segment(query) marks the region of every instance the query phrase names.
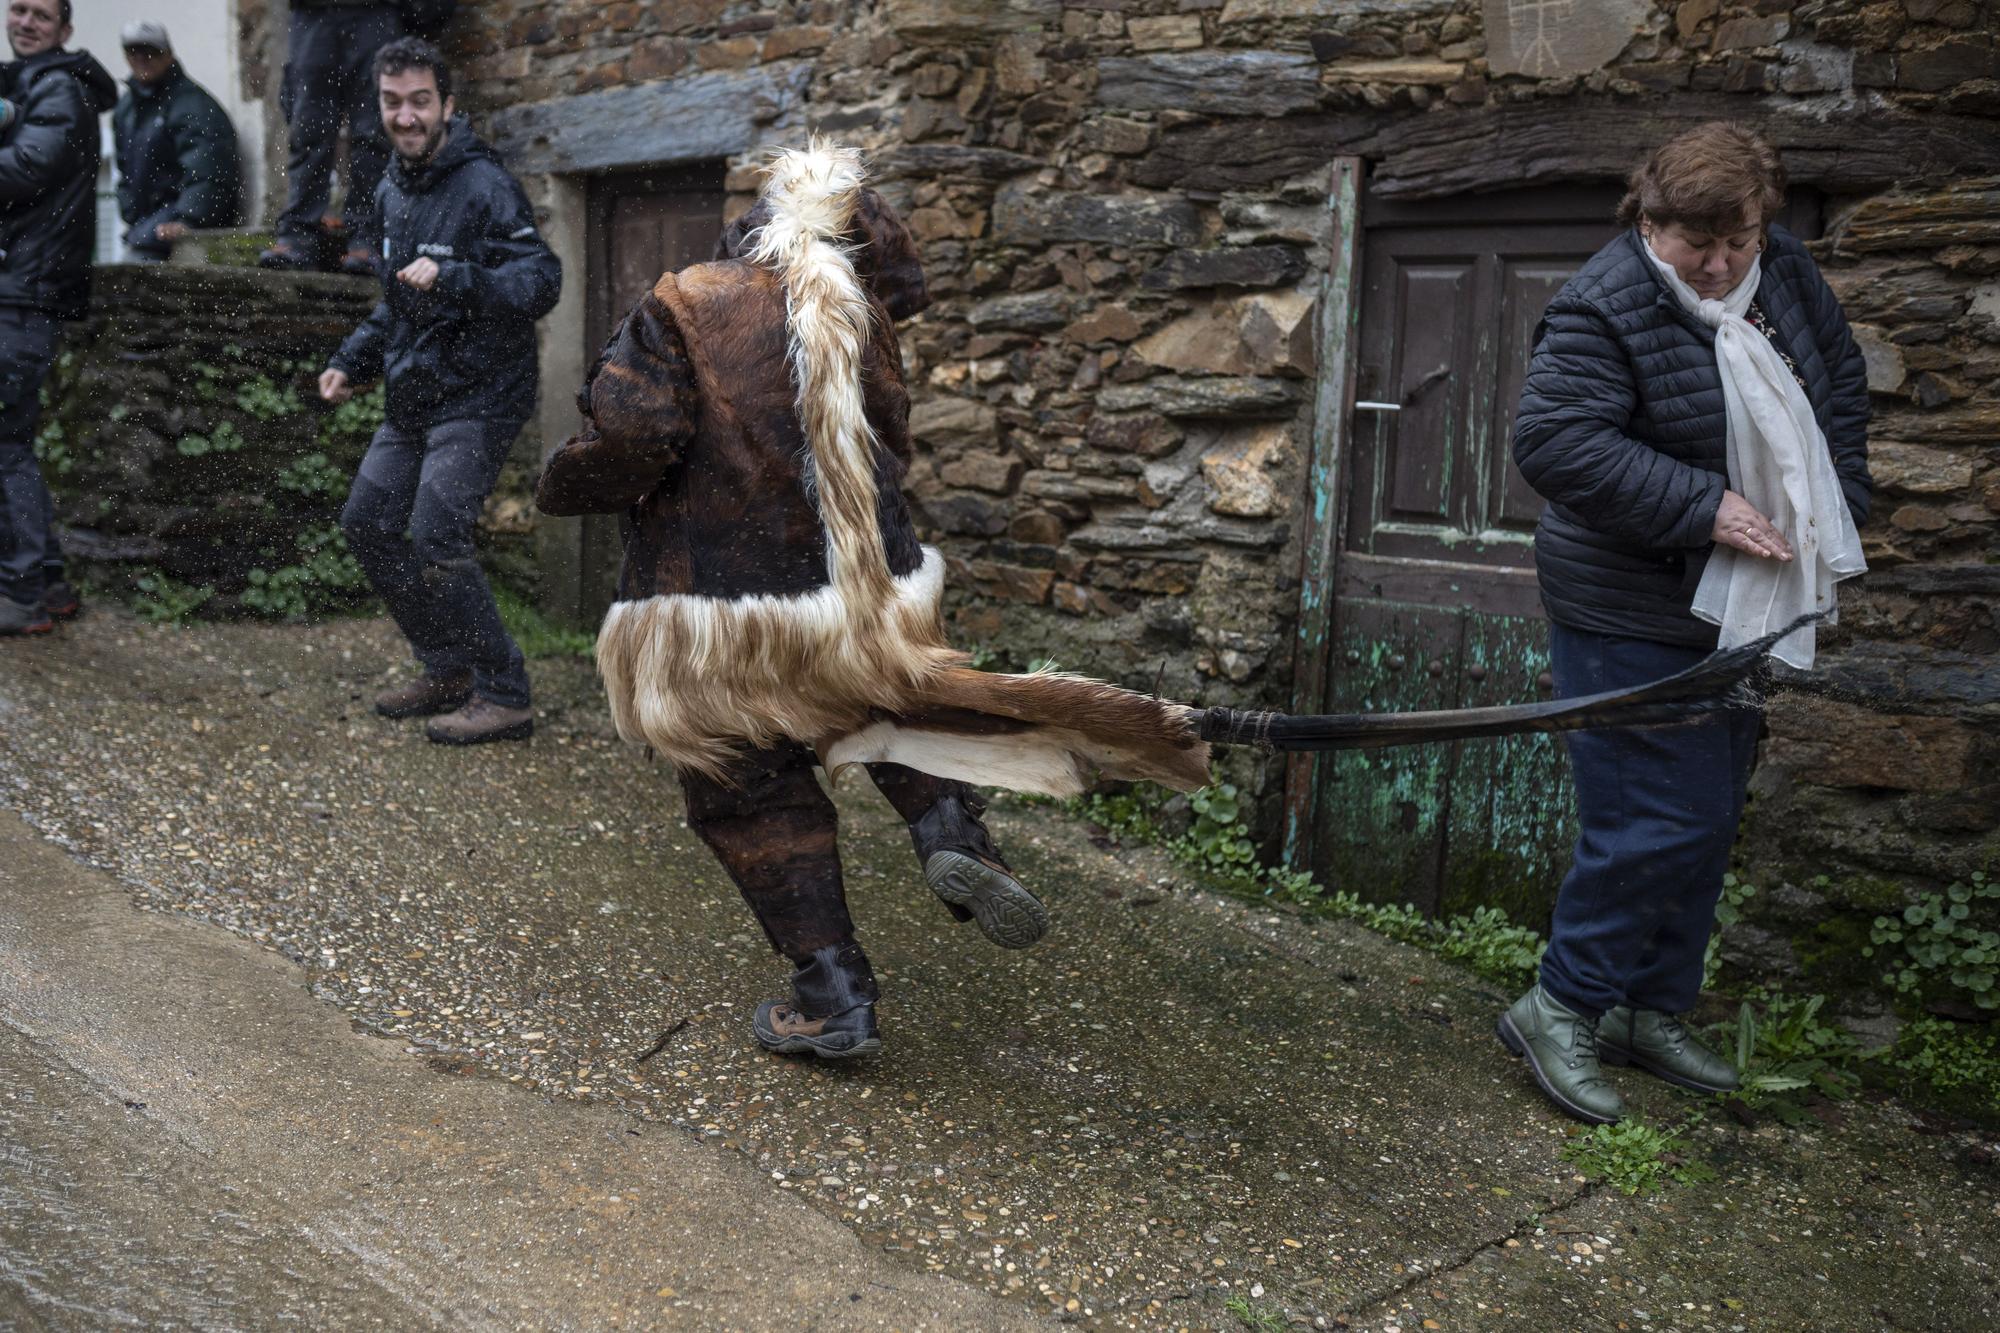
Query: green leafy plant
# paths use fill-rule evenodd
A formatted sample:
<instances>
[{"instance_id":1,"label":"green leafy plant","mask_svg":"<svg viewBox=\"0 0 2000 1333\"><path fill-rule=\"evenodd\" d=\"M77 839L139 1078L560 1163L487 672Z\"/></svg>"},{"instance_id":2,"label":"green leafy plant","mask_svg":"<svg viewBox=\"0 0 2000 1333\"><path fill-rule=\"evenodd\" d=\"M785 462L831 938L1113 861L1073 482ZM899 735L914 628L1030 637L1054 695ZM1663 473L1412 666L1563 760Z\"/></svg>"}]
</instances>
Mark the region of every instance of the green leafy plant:
<instances>
[{"instance_id":1,"label":"green leafy plant","mask_svg":"<svg viewBox=\"0 0 2000 1333\"><path fill-rule=\"evenodd\" d=\"M1797 996L1762 994L1763 1011L1760 1016L1754 999L1743 1000L1733 1025L1726 1025L1722 1037L1727 1050L1733 1037L1733 1059L1741 1084L1734 1096L1748 1105L1768 1110L1790 1125L1810 1119L1798 1094L1810 1091L1832 1100L1844 1100L1856 1094L1861 1082L1854 1068L1864 1056L1855 1038L1844 1029L1819 1018L1826 999L1823 995Z\"/></svg>"},{"instance_id":2,"label":"green leafy plant","mask_svg":"<svg viewBox=\"0 0 2000 1333\"><path fill-rule=\"evenodd\" d=\"M2000 884L1976 870L1965 883L1955 882L1942 892L1928 892L1906 907L1899 917L1877 916L1865 954L1873 958L1879 948L1888 968L1882 979L1897 994L1919 1001L1947 995L1968 1000L1982 1010L2000 1009Z\"/></svg>"},{"instance_id":3,"label":"green leafy plant","mask_svg":"<svg viewBox=\"0 0 2000 1333\"><path fill-rule=\"evenodd\" d=\"M194 373L193 389L196 397L203 402L216 402L221 396L221 382L225 372L222 367L203 361L194 361L189 367Z\"/></svg>"},{"instance_id":4,"label":"green leafy plant","mask_svg":"<svg viewBox=\"0 0 2000 1333\"><path fill-rule=\"evenodd\" d=\"M273 569L260 567L250 570L241 602L251 610L272 618L295 619L352 604L355 594L367 587L366 575L348 550L344 536L337 526L330 524L300 532L295 539L297 562Z\"/></svg>"},{"instance_id":5,"label":"green leafy plant","mask_svg":"<svg viewBox=\"0 0 2000 1333\"><path fill-rule=\"evenodd\" d=\"M1755 886L1739 879L1733 872L1724 875L1722 895L1718 902L1713 929L1705 949L1703 989L1713 986L1720 968L1720 949L1724 932L1741 919L1744 907L1757 892Z\"/></svg>"},{"instance_id":6,"label":"green leafy plant","mask_svg":"<svg viewBox=\"0 0 2000 1333\"><path fill-rule=\"evenodd\" d=\"M1242 1295L1233 1295L1224 1300L1224 1309L1238 1320L1242 1326L1257 1333L1281 1333L1289 1326L1281 1314L1254 1305Z\"/></svg>"},{"instance_id":7,"label":"green leafy plant","mask_svg":"<svg viewBox=\"0 0 2000 1333\"><path fill-rule=\"evenodd\" d=\"M133 585L137 594L132 603L134 611L143 619L156 624L181 622L189 618L215 595L214 587L191 585L179 582L157 570L149 570L136 577Z\"/></svg>"},{"instance_id":8,"label":"green leafy plant","mask_svg":"<svg viewBox=\"0 0 2000 1333\"><path fill-rule=\"evenodd\" d=\"M349 477L345 471L333 465L325 453L317 451L303 456L279 470L275 481L279 488L308 498L324 499L344 495L349 483Z\"/></svg>"},{"instance_id":9,"label":"green leafy plant","mask_svg":"<svg viewBox=\"0 0 2000 1333\"><path fill-rule=\"evenodd\" d=\"M261 421L266 421L293 415L304 410L304 405L296 388L291 385L280 385L266 375L258 374L238 385L234 403L243 412Z\"/></svg>"},{"instance_id":10,"label":"green leafy plant","mask_svg":"<svg viewBox=\"0 0 2000 1333\"><path fill-rule=\"evenodd\" d=\"M218 422L208 433L190 432L183 435L176 443L176 451L184 457L199 457L215 453L239 452L248 443L234 424L225 420Z\"/></svg>"},{"instance_id":11,"label":"green leafy plant","mask_svg":"<svg viewBox=\"0 0 2000 1333\"><path fill-rule=\"evenodd\" d=\"M1905 1023L1889 1053L1889 1064L1905 1075L1944 1092L1964 1090L1973 1093L1990 1108L2000 1109L2000 1032L1990 1026L1963 1024L1927 1015Z\"/></svg>"},{"instance_id":12,"label":"green leafy plant","mask_svg":"<svg viewBox=\"0 0 2000 1333\"><path fill-rule=\"evenodd\" d=\"M504 625L528 658L576 657L589 658L594 656L595 639L591 634L554 625L536 608L512 589L502 584L494 584L493 591L497 607Z\"/></svg>"},{"instance_id":13,"label":"green leafy plant","mask_svg":"<svg viewBox=\"0 0 2000 1333\"><path fill-rule=\"evenodd\" d=\"M34 443L34 453L47 472L63 476L71 475L76 465L76 460L69 448L67 433L60 416L44 412Z\"/></svg>"},{"instance_id":14,"label":"green leafy plant","mask_svg":"<svg viewBox=\"0 0 2000 1333\"><path fill-rule=\"evenodd\" d=\"M1195 865L1223 875L1238 876L1254 872L1257 860L1256 849L1241 818L1241 808L1237 786L1226 782L1205 787L1191 794L1190 803L1195 815L1194 823L1183 837L1184 850Z\"/></svg>"},{"instance_id":15,"label":"green leafy plant","mask_svg":"<svg viewBox=\"0 0 2000 1333\"><path fill-rule=\"evenodd\" d=\"M1589 1178L1600 1180L1627 1195L1648 1194L1670 1181L1685 1184L1715 1178L1715 1172L1707 1163L1694 1156L1691 1147L1675 1133L1660 1130L1630 1118L1615 1125L1599 1125L1573 1135L1562 1149L1562 1155Z\"/></svg>"}]
</instances>

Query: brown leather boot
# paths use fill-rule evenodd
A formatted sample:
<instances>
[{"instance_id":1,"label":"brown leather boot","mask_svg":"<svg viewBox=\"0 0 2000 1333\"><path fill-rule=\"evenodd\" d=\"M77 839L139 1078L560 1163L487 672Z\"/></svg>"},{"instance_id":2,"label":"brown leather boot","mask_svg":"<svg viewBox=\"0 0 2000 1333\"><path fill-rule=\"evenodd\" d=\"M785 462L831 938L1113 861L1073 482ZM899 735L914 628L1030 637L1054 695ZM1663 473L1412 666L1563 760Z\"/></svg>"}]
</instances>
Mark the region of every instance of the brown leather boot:
<instances>
[{"instance_id":1,"label":"brown leather boot","mask_svg":"<svg viewBox=\"0 0 2000 1333\"><path fill-rule=\"evenodd\" d=\"M435 743L464 746L504 740L526 740L532 735L534 718L532 708L511 708L474 694L461 708L432 719L425 728L428 739Z\"/></svg>"},{"instance_id":2,"label":"brown leather boot","mask_svg":"<svg viewBox=\"0 0 2000 1333\"><path fill-rule=\"evenodd\" d=\"M375 710L382 716L397 719L440 714L459 708L472 697L472 673L468 670L441 677L426 675L414 682L379 694L374 701Z\"/></svg>"}]
</instances>

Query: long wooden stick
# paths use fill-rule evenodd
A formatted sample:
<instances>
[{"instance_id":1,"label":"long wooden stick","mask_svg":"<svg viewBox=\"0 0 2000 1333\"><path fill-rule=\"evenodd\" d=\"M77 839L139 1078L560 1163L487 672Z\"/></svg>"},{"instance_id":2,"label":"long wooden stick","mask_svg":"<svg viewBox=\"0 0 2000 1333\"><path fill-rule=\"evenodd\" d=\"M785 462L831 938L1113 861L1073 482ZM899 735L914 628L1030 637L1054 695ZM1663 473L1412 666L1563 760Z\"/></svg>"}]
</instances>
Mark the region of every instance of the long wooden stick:
<instances>
[{"instance_id":1,"label":"long wooden stick","mask_svg":"<svg viewBox=\"0 0 2000 1333\"><path fill-rule=\"evenodd\" d=\"M1469 709L1395 713L1298 716L1215 707L1204 711L1198 724L1200 736L1211 743L1249 745L1280 751L1314 751L1379 748L1533 732L1555 732L1604 727L1652 727L1684 724L1727 709L1760 707L1763 699L1756 680L1767 652L1781 639L1817 618L1809 615L1753 643L1714 652L1691 668L1643 686L1568 699Z\"/></svg>"}]
</instances>

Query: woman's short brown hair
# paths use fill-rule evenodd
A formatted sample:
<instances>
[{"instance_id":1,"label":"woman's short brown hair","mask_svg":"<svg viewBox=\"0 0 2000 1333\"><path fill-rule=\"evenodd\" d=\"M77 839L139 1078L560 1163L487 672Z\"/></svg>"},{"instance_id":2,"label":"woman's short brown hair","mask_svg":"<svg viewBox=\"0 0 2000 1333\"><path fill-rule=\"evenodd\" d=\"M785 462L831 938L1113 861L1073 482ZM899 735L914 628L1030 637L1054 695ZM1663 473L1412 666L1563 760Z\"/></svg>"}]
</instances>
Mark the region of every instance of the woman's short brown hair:
<instances>
[{"instance_id":1,"label":"woman's short brown hair","mask_svg":"<svg viewBox=\"0 0 2000 1333\"><path fill-rule=\"evenodd\" d=\"M1711 120L1664 143L1632 174L1616 214L1621 225L1635 226L1642 216L1657 226L1677 224L1689 230L1714 236L1769 223L1782 206L1788 178L1779 156L1766 140L1741 124Z\"/></svg>"}]
</instances>

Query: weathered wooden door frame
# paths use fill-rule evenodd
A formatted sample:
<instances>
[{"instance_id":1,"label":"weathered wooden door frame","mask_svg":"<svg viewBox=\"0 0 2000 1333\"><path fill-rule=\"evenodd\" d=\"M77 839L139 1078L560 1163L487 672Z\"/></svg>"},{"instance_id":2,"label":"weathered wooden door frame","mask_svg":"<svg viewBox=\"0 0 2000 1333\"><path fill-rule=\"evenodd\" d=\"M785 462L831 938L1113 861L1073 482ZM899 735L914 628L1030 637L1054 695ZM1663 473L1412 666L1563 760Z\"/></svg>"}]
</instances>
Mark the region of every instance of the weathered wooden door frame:
<instances>
[{"instance_id":1,"label":"weathered wooden door frame","mask_svg":"<svg viewBox=\"0 0 2000 1333\"><path fill-rule=\"evenodd\" d=\"M1295 646L1291 712L1305 714L1325 712L1333 628L1335 576L1346 512L1344 475L1351 442L1358 360L1362 239L1361 206L1366 163L1356 155L1333 159L1327 203L1327 269L1318 304L1316 325L1319 353L1307 464L1307 495L1302 524L1299 620ZM1314 754L1288 755L1284 791L1284 858L1293 869L1308 869L1312 863L1319 768Z\"/></svg>"},{"instance_id":2,"label":"weathered wooden door frame","mask_svg":"<svg viewBox=\"0 0 2000 1333\"><path fill-rule=\"evenodd\" d=\"M1425 222L1464 216L1465 201L1366 199L1366 166L1363 158L1347 156L1333 160L1327 202L1326 250L1329 258L1316 315L1320 373L1315 392L1307 465L1307 492L1301 524L1300 600L1291 703L1293 713L1319 713L1327 710L1337 594L1340 590L1352 478L1367 226ZM1284 788L1284 859L1292 869L1310 869L1314 862L1315 815L1321 790L1322 766L1313 754L1287 755ZM1565 214L1559 204L1552 213L1547 186L1528 194L1478 196L1480 218L1496 223L1539 220ZM1821 234L1825 202L1817 189L1801 187L1791 190L1781 220L1796 235L1809 240ZM1515 614L1534 614L1539 604L1532 569L1502 573L1508 585L1507 607ZM1613 181L1567 186L1575 192L1616 188Z\"/></svg>"}]
</instances>

